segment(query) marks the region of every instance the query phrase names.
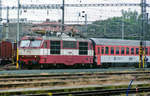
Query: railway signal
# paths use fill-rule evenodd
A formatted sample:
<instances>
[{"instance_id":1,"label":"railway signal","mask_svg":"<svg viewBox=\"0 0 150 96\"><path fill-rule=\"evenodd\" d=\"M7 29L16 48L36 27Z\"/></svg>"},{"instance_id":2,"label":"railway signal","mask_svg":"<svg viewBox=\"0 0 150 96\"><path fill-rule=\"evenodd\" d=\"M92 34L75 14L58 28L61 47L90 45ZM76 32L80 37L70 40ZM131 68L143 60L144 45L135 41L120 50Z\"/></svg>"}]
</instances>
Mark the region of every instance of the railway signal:
<instances>
[{"instance_id":1,"label":"railway signal","mask_svg":"<svg viewBox=\"0 0 150 96\"><path fill-rule=\"evenodd\" d=\"M141 17L142 15L141 20L142 22L141 27L142 25L141 29L140 42L140 52L139 56L140 54L139 58L140 56L139 61L139 68L144 68L145 63L144 59L145 60L144 56L145 58L144 53L145 53L144 50L145 52L146 43L144 39L144 36L146 32L146 23L147 19L146 21L147 17L146 8L148 6L146 2L146 0L141 0Z\"/></svg>"}]
</instances>

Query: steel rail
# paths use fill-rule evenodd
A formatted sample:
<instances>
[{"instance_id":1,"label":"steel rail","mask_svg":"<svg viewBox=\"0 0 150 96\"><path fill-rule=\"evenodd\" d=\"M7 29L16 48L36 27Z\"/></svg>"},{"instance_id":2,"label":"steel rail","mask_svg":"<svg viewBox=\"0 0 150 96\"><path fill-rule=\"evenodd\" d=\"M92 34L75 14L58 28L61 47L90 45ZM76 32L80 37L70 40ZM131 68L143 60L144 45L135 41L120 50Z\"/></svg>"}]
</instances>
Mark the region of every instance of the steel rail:
<instances>
[{"instance_id":1,"label":"steel rail","mask_svg":"<svg viewBox=\"0 0 150 96\"><path fill-rule=\"evenodd\" d=\"M85 72L81 73L76 73L72 74L74 73L70 73L64 74L66 73L58 74L50 74L46 75L36 74L28 74L24 75L26 74L18 75L0 75L0 79L9 78L19 78L23 77L21 78L30 77L50 77L65 76L86 76L97 75L101 75L99 76L104 75L102 76L106 75L104 76L109 75L120 75L127 74L136 75L140 74L138 75L143 74L149 74L150 72L150 71L131 71L127 72L96 72L92 73L94 72L88 73Z\"/></svg>"},{"instance_id":2,"label":"steel rail","mask_svg":"<svg viewBox=\"0 0 150 96\"><path fill-rule=\"evenodd\" d=\"M88 96L103 95L114 95L125 94L127 89L113 89L111 90L100 90L86 91L81 91L71 92L67 92L53 93L38 94L34 94L22 95L25 96ZM149 92L150 91L150 87L146 88L140 88L136 89L138 88L133 88L129 90L130 95L132 93Z\"/></svg>"}]
</instances>

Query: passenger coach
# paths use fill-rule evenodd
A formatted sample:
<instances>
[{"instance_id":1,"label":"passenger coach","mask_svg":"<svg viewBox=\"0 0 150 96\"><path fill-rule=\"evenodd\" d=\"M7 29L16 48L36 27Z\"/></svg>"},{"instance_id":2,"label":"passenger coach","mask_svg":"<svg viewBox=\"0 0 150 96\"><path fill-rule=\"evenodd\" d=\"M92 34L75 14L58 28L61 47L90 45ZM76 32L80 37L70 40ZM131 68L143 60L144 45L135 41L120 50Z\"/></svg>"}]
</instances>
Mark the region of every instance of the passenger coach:
<instances>
[{"instance_id":1,"label":"passenger coach","mask_svg":"<svg viewBox=\"0 0 150 96\"><path fill-rule=\"evenodd\" d=\"M140 41L136 40L129 40L115 39L111 39L95 38L91 38L91 39L93 42L95 52L94 53L95 57L94 58L95 63L100 66L107 67L113 67L111 66L115 67L116 66L127 67L131 66L138 67L139 63L139 49ZM150 66L150 41L144 41L146 42L145 45L144 49L143 49L145 54L146 64L147 67L150 67L149 64ZM144 55L143 56L144 58Z\"/></svg>"}]
</instances>

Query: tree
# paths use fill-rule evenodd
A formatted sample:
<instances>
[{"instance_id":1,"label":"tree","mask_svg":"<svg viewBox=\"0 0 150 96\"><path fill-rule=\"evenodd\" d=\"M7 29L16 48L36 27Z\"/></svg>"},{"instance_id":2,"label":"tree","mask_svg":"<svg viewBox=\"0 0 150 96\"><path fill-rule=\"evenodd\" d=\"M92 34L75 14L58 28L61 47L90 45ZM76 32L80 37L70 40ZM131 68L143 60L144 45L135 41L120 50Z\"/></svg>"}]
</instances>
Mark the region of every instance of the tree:
<instances>
[{"instance_id":1,"label":"tree","mask_svg":"<svg viewBox=\"0 0 150 96\"><path fill-rule=\"evenodd\" d=\"M141 15L139 15L137 11L131 11L130 9L127 11L122 10L122 15L121 17L117 17L109 18L106 20L102 20L96 21L89 25L88 26L88 34L91 34L89 35L87 36L89 37L95 37L112 38L121 38L122 34L122 30L123 26L124 28L125 39L135 39L139 40L140 39L141 25ZM146 39L150 40L150 30L148 30L146 34L145 39ZM91 32L91 30L93 30L96 32ZM150 26L150 24L147 25ZM124 22L124 26L123 25Z\"/></svg>"}]
</instances>

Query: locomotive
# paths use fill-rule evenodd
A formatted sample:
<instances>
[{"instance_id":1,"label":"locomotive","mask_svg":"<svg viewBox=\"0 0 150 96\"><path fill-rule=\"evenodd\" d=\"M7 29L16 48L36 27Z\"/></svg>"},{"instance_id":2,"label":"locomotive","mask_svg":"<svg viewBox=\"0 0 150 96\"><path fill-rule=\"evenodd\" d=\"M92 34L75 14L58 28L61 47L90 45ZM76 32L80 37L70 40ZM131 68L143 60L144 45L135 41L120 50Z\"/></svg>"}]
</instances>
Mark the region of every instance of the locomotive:
<instances>
[{"instance_id":1,"label":"locomotive","mask_svg":"<svg viewBox=\"0 0 150 96\"><path fill-rule=\"evenodd\" d=\"M79 38L61 37L34 37L26 36L21 39L19 50L19 60L20 66L24 67L25 65L34 66L34 64L37 68L38 64L40 68L46 68L49 66L53 66L53 65L58 67L66 65L67 66L75 65L76 66L80 66L84 65L89 66L93 63L93 48L91 40Z\"/></svg>"},{"instance_id":2,"label":"locomotive","mask_svg":"<svg viewBox=\"0 0 150 96\"><path fill-rule=\"evenodd\" d=\"M58 68L65 68L69 66L72 66L76 68L83 68L104 67L117 67L115 66L123 67L127 67L131 66L138 67L139 59L139 49L140 41L136 40L128 40L114 39L94 38L87 39L83 38L78 38L66 36L56 37L50 37L30 36L26 36L21 39L19 47L19 63L21 68L27 67L28 68L32 68L36 67L41 68L50 68L54 66ZM150 41L145 41L146 47L144 48L145 52L145 55L147 59L147 67L149 67L150 59Z\"/></svg>"}]
</instances>

